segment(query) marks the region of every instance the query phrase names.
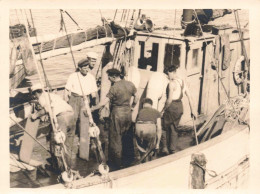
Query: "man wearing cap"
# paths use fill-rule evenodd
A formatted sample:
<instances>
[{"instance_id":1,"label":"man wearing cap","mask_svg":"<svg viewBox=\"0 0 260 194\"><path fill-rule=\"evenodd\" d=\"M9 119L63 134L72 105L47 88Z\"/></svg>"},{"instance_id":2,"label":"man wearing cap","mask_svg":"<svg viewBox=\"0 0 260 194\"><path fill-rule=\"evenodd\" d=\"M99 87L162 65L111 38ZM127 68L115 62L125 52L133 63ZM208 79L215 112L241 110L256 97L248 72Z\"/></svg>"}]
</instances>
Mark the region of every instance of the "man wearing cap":
<instances>
[{"instance_id":1,"label":"man wearing cap","mask_svg":"<svg viewBox=\"0 0 260 194\"><path fill-rule=\"evenodd\" d=\"M94 121L89 121L89 119L86 106L90 106L85 104L86 98L88 102L90 102L90 98L96 98L97 96L98 88L97 90L96 80L94 76L90 73L89 73L92 68L92 66L90 66L90 62L88 58L84 59L83 59L78 62L78 68L76 72L72 73L69 77L65 86L65 90L64 97L67 102L71 105L74 111L74 126L76 129L76 124L79 119L80 121L80 126L84 126L88 127L89 126L89 122L91 123ZM88 160L88 156L84 159Z\"/></svg>"},{"instance_id":2,"label":"man wearing cap","mask_svg":"<svg viewBox=\"0 0 260 194\"><path fill-rule=\"evenodd\" d=\"M69 166L71 165L70 154L73 144L74 129L72 125L73 125L73 121L74 113L72 107L64 101L61 97L56 94L52 93L47 93L43 91L41 85L39 84L35 84L37 85L33 85L31 89L32 93L38 101L40 103L39 104L44 108L34 113L33 113L31 118L34 120L38 118L39 118L47 113L50 114L51 112L53 117L56 117L57 121L58 126L57 129L59 132L59 135L61 130L65 136L65 140L64 144L66 148L67 152L65 156L66 161ZM58 170L64 171L63 167L62 160L60 156L57 157L57 149L60 149L60 143L55 142L55 135L58 135L58 133L54 134L53 130L51 133L50 148L50 150L52 154L53 166L55 170L56 168L56 158L57 160ZM55 155L56 157L53 156Z\"/></svg>"},{"instance_id":3,"label":"man wearing cap","mask_svg":"<svg viewBox=\"0 0 260 194\"><path fill-rule=\"evenodd\" d=\"M116 169L120 168L127 165L127 161L131 158L131 154L129 151L130 145L133 141L130 131L130 127L132 122L131 113L131 107L134 107L138 101L137 90L132 82L127 81L120 78L120 71L114 68L107 70L108 77L111 83L110 89L105 99L101 101L98 105L92 107L92 111L100 108L105 106L109 101L111 106L111 113L110 115L111 123L109 131L109 161L112 166ZM132 105L129 104L133 95L134 99Z\"/></svg>"},{"instance_id":4,"label":"man wearing cap","mask_svg":"<svg viewBox=\"0 0 260 194\"><path fill-rule=\"evenodd\" d=\"M154 149L158 151L162 132L161 121L161 115L159 111L153 108L152 109L153 101L149 98L145 98L143 101L143 109L140 110L138 114L137 119L135 133L135 137L137 149L139 150L141 156ZM152 160L153 158L150 153L145 161Z\"/></svg>"},{"instance_id":5,"label":"man wearing cap","mask_svg":"<svg viewBox=\"0 0 260 194\"><path fill-rule=\"evenodd\" d=\"M92 68L93 69L96 64L97 58L98 58L98 54L95 52L88 52L87 54L87 58L90 62L90 68Z\"/></svg>"}]
</instances>

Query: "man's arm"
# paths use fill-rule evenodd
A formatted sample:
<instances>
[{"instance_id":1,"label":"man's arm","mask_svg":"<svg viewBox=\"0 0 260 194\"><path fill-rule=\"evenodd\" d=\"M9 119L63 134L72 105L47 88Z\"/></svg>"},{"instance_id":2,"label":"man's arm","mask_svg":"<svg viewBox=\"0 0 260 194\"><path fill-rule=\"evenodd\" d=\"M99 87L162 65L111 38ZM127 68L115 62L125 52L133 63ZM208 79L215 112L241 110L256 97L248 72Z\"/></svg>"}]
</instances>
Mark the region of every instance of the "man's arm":
<instances>
[{"instance_id":1,"label":"man's arm","mask_svg":"<svg viewBox=\"0 0 260 194\"><path fill-rule=\"evenodd\" d=\"M98 104L100 99L99 98L98 91L96 92L91 93L92 98L95 98L95 105L97 105Z\"/></svg>"},{"instance_id":2,"label":"man's arm","mask_svg":"<svg viewBox=\"0 0 260 194\"><path fill-rule=\"evenodd\" d=\"M161 118L157 118L157 138L156 149L159 149L160 140L161 140L162 131L161 122Z\"/></svg>"},{"instance_id":3,"label":"man's arm","mask_svg":"<svg viewBox=\"0 0 260 194\"><path fill-rule=\"evenodd\" d=\"M41 117L42 116L46 114L46 112L44 108L38 111L33 114L32 114L31 118L34 120L36 120L36 119Z\"/></svg>"},{"instance_id":4,"label":"man's arm","mask_svg":"<svg viewBox=\"0 0 260 194\"><path fill-rule=\"evenodd\" d=\"M64 91L64 100L68 103L70 98L71 92L65 88Z\"/></svg>"},{"instance_id":5,"label":"man's arm","mask_svg":"<svg viewBox=\"0 0 260 194\"><path fill-rule=\"evenodd\" d=\"M170 81L168 87L169 94L167 99L165 103L165 105L161 112L161 114L169 107L172 101L173 92L174 84L172 81Z\"/></svg>"},{"instance_id":6,"label":"man's arm","mask_svg":"<svg viewBox=\"0 0 260 194\"><path fill-rule=\"evenodd\" d=\"M104 106L108 103L109 103L110 100L107 96L103 101L99 101L101 102L95 106L94 105L91 109L92 112L98 109L99 109Z\"/></svg>"},{"instance_id":7,"label":"man's arm","mask_svg":"<svg viewBox=\"0 0 260 194\"><path fill-rule=\"evenodd\" d=\"M132 105L132 108L134 108L138 102L139 98L137 94L137 92L132 96L134 97Z\"/></svg>"}]
</instances>

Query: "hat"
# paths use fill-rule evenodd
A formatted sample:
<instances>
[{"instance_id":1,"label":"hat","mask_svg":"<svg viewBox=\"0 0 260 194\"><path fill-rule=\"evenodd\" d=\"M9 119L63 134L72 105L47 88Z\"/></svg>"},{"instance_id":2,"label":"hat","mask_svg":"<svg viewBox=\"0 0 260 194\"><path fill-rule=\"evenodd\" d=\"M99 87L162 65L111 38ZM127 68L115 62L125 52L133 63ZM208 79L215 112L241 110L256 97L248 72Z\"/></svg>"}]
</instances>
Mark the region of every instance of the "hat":
<instances>
[{"instance_id":1,"label":"hat","mask_svg":"<svg viewBox=\"0 0 260 194\"><path fill-rule=\"evenodd\" d=\"M90 63L88 59L86 58L83 59L78 62L78 67L88 66Z\"/></svg>"},{"instance_id":2,"label":"hat","mask_svg":"<svg viewBox=\"0 0 260 194\"><path fill-rule=\"evenodd\" d=\"M143 104L147 103L151 105L153 105L153 101L149 98L145 98L143 101Z\"/></svg>"},{"instance_id":3,"label":"hat","mask_svg":"<svg viewBox=\"0 0 260 194\"><path fill-rule=\"evenodd\" d=\"M107 73L109 76L114 76L115 75L119 76L121 73L118 69L114 68L110 69L109 70L108 68Z\"/></svg>"},{"instance_id":4,"label":"hat","mask_svg":"<svg viewBox=\"0 0 260 194\"><path fill-rule=\"evenodd\" d=\"M31 88L31 90L32 92L38 90L42 90L42 87L40 83L35 83L37 84L33 84Z\"/></svg>"},{"instance_id":5,"label":"hat","mask_svg":"<svg viewBox=\"0 0 260 194\"><path fill-rule=\"evenodd\" d=\"M95 52L88 52L87 55L87 57L97 59L98 58L98 54Z\"/></svg>"}]
</instances>

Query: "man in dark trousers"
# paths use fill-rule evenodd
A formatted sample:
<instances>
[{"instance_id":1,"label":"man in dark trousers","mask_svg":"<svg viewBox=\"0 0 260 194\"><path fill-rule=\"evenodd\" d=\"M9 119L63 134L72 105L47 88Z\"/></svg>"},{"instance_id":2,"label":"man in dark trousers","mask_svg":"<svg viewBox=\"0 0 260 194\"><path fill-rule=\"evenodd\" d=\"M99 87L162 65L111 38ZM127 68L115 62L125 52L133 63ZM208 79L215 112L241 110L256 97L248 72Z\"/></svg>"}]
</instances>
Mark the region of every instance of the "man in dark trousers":
<instances>
[{"instance_id":1,"label":"man in dark trousers","mask_svg":"<svg viewBox=\"0 0 260 194\"><path fill-rule=\"evenodd\" d=\"M151 152L145 159L145 161L151 160L155 158L151 155L156 155L150 150L158 150L162 132L161 121L161 115L159 111L153 108L152 109L153 101L149 98L145 98L143 101L143 109L141 109L137 117L136 127L135 131L136 143L137 149L138 149L141 156L145 155L146 153L151 151Z\"/></svg>"},{"instance_id":2,"label":"man in dark trousers","mask_svg":"<svg viewBox=\"0 0 260 194\"><path fill-rule=\"evenodd\" d=\"M105 106L106 104L110 102L111 110L110 118L111 120L109 134L109 151L108 151L110 167L117 169L119 169L128 165L127 163L131 154L129 150L131 148L133 141L133 136L131 135L130 128L132 122L131 113L131 106L133 109L138 101L137 90L132 82L127 81L120 78L120 71L114 68L111 69L107 70L108 78L111 83L111 87L105 99L100 102L99 104L94 107L92 107L92 111L100 108ZM129 104L133 95L134 99L132 105Z\"/></svg>"}]
</instances>

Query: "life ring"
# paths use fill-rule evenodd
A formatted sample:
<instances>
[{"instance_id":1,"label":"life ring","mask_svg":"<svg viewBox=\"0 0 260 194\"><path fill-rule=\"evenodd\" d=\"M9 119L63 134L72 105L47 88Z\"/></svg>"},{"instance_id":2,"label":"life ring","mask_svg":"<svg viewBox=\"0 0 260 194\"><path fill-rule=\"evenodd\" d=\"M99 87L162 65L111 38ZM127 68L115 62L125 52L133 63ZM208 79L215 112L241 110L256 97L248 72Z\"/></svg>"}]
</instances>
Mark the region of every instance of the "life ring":
<instances>
[{"instance_id":1,"label":"life ring","mask_svg":"<svg viewBox=\"0 0 260 194\"><path fill-rule=\"evenodd\" d=\"M239 85L243 83L245 78L244 73L244 71L242 71L242 63L245 59L244 56L240 56L236 62L234 68L233 73L234 81L236 85Z\"/></svg>"}]
</instances>

